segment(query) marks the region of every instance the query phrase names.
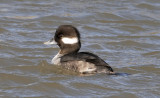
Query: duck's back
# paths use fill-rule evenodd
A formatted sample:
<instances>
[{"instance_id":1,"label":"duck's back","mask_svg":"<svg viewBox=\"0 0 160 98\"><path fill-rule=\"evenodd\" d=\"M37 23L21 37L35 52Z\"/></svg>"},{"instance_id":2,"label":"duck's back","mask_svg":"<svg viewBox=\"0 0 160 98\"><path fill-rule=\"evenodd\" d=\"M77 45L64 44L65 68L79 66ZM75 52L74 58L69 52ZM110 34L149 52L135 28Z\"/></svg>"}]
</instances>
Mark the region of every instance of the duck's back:
<instances>
[{"instance_id":1,"label":"duck's back","mask_svg":"<svg viewBox=\"0 0 160 98\"><path fill-rule=\"evenodd\" d=\"M61 65L68 69L74 70L74 71L82 73L112 73L113 71L113 69L103 60L96 55L93 54L88 52L81 52L77 53L73 53L65 55L61 57Z\"/></svg>"}]
</instances>

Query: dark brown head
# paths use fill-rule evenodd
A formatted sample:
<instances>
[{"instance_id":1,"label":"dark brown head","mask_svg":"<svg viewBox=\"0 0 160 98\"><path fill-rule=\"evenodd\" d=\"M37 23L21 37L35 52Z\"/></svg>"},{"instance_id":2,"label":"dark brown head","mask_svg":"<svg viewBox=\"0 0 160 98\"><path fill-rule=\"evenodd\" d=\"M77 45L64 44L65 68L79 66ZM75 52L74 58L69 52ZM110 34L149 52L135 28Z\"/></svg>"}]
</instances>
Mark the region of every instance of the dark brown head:
<instances>
[{"instance_id":1,"label":"dark brown head","mask_svg":"<svg viewBox=\"0 0 160 98\"><path fill-rule=\"evenodd\" d=\"M70 25L62 25L58 27L55 33L54 38L53 38L49 41L48 42L48 43L46 42L45 44L54 44L56 43L60 48L61 49L60 53L62 54L66 54L78 52L81 46L80 40L80 36L79 32L74 26Z\"/></svg>"}]
</instances>

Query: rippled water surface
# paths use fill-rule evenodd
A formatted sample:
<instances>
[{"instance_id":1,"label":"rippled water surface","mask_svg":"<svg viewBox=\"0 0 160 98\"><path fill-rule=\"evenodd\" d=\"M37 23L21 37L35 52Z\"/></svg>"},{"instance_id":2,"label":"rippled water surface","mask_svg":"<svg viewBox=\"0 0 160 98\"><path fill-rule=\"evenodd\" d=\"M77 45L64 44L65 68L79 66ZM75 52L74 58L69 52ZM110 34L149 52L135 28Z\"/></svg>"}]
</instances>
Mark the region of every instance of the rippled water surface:
<instances>
[{"instance_id":1,"label":"rippled water surface","mask_svg":"<svg viewBox=\"0 0 160 98\"><path fill-rule=\"evenodd\" d=\"M73 97L77 96L80 97L98 97L121 98L127 97L132 98L159 98L160 94L160 20L160 0L0 0L0 97L10 98L13 97ZM81 33L82 46L81 51L88 51L97 54L113 67L118 72L132 74L127 76L108 76L105 74L98 74L90 76L80 76L75 73L62 69L50 64L51 59L58 51L58 47L46 46L42 43L52 38L56 28L63 24L70 24L76 26Z\"/></svg>"}]
</instances>

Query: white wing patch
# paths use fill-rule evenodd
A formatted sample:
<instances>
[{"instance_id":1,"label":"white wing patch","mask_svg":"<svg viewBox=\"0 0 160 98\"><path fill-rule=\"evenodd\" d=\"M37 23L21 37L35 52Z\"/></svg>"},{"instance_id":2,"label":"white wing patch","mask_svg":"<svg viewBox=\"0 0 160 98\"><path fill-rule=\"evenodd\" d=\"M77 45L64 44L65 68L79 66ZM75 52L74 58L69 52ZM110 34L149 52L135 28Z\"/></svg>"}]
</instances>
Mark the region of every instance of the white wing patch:
<instances>
[{"instance_id":1,"label":"white wing patch","mask_svg":"<svg viewBox=\"0 0 160 98\"><path fill-rule=\"evenodd\" d=\"M62 40L63 43L66 44L74 44L78 43L78 38L76 37L71 38L65 37L63 37Z\"/></svg>"}]
</instances>

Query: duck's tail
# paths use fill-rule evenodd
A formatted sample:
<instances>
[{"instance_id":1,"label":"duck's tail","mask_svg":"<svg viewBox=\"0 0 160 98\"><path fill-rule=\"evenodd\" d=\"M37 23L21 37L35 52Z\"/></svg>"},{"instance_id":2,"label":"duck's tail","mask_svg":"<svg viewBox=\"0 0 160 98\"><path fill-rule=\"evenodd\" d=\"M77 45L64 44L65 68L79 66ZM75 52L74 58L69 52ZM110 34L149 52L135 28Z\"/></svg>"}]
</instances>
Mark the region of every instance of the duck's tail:
<instances>
[{"instance_id":1,"label":"duck's tail","mask_svg":"<svg viewBox=\"0 0 160 98\"><path fill-rule=\"evenodd\" d=\"M113 75L120 76L127 76L132 74L124 73L120 73L114 72L110 72L109 75Z\"/></svg>"}]
</instances>

